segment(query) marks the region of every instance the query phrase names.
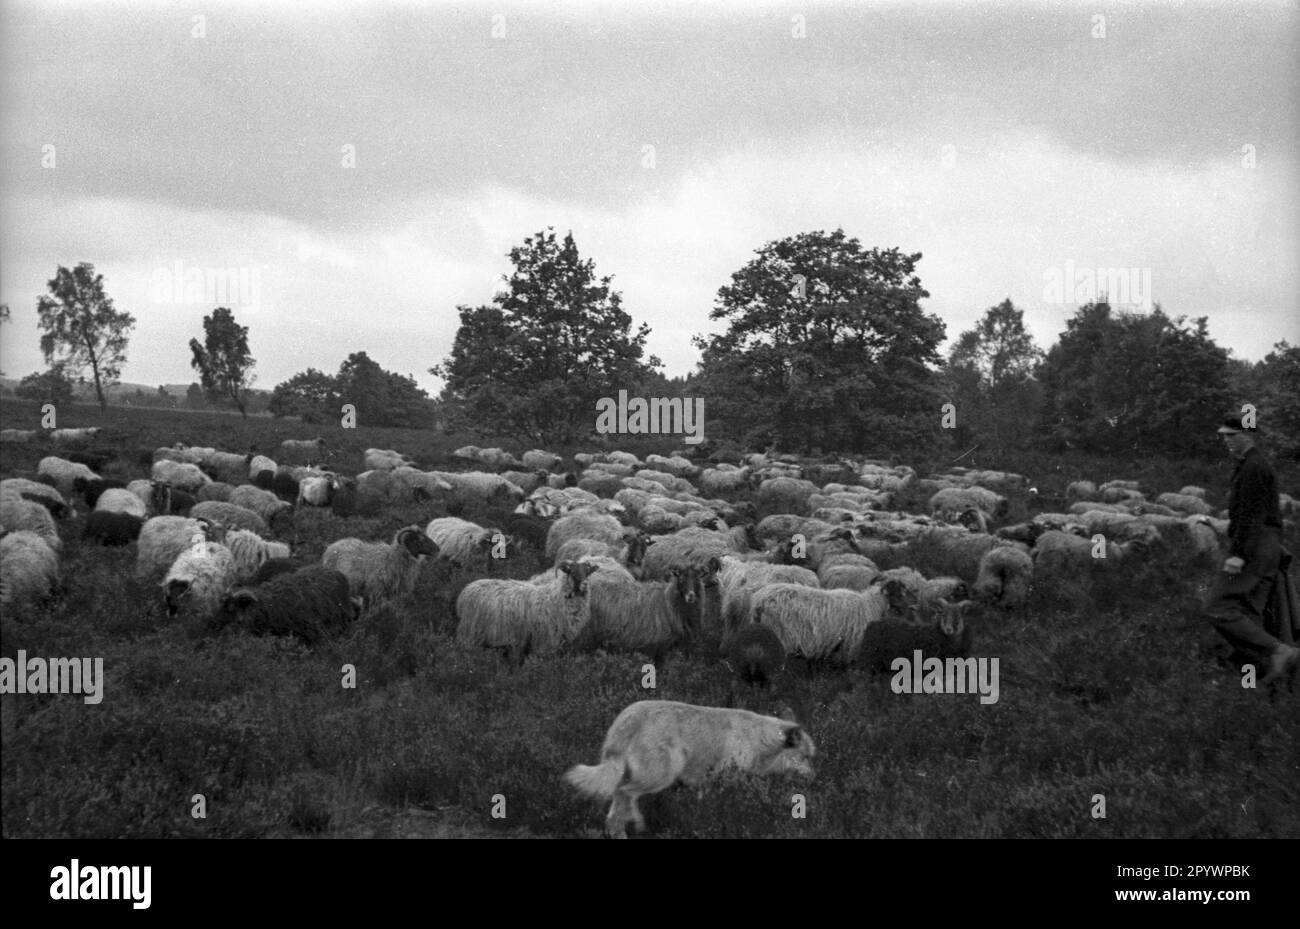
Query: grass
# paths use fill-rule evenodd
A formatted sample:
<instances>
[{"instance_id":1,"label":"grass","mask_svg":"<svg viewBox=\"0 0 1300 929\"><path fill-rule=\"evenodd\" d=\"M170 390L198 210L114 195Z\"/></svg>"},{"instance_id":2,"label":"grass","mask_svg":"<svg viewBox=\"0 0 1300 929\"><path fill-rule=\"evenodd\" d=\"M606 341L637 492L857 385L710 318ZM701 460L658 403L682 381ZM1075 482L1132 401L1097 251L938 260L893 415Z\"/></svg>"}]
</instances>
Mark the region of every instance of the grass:
<instances>
[{"instance_id":1,"label":"grass","mask_svg":"<svg viewBox=\"0 0 1300 929\"><path fill-rule=\"evenodd\" d=\"M79 519L63 524L65 597L28 622L0 619L0 655L103 657L106 678L103 703L87 706L78 696L0 695L0 799L5 837L288 836L584 837L598 835L604 811L560 779L573 763L595 763L609 722L631 701L658 698L775 712L786 703L806 708L806 724L818 747L818 779L808 784L731 776L698 792L679 787L641 801L651 834L662 837L1300 837L1300 696L1242 689L1238 673L1220 664L1217 637L1196 615L1198 586L1212 575L1211 565L1164 562L1036 590L1026 610L977 613L975 654L1000 660L1000 700L990 706L963 695L895 695L884 677L855 672L792 674L770 695L734 683L720 666L675 653L646 690L643 657L617 654L563 654L514 666L454 643L454 594L474 576L445 567L425 568L413 603L372 611L347 638L316 648L235 634L203 639L161 619L156 591L140 589L131 577L135 551L82 546ZM105 443L131 451L113 470L124 478L143 474L138 454L175 441L271 451L281 438L325 436L344 472L356 472L366 446L395 447L436 468L465 437L394 430L319 430L299 424L153 410L109 411ZM1228 469L1209 463L1056 462L1041 454L1024 463L978 462L1030 472L1046 499L1016 501L1022 512L1046 508L1069 480L1135 476L1160 491L1202 482L1222 496ZM440 506L342 519L314 510L297 518L298 549L310 559L340 537L388 538L395 527L441 514ZM5 477L33 471L43 447L4 446L0 471ZM543 566L539 556L526 555L492 569L499 576L526 577ZM24 428L37 421L36 407L5 401L5 427ZM98 410L74 408L59 425L99 424ZM1098 793L1105 798L1105 819L1092 816ZM355 669L355 687L343 687L348 665ZM803 818L795 817L797 793L806 800Z\"/></svg>"}]
</instances>

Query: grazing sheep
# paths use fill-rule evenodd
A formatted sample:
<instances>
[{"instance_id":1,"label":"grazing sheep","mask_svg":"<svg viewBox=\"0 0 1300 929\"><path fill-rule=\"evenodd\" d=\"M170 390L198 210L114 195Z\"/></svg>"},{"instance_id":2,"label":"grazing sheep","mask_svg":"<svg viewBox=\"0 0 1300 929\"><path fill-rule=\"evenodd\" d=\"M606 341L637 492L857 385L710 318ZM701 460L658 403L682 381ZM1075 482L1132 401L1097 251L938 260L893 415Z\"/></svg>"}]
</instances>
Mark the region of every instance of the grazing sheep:
<instances>
[{"instance_id":1,"label":"grazing sheep","mask_svg":"<svg viewBox=\"0 0 1300 929\"><path fill-rule=\"evenodd\" d=\"M149 505L150 513L156 515L187 515L197 503L195 496L185 491L174 488L165 482L157 481L152 483Z\"/></svg>"},{"instance_id":2,"label":"grazing sheep","mask_svg":"<svg viewBox=\"0 0 1300 929\"><path fill-rule=\"evenodd\" d=\"M1076 481L1067 485L1066 492L1067 499L1078 501L1092 501L1098 499L1098 489L1095 483L1088 481Z\"/></svg>"},{"instance_id":3,"label":"grazing sheep","mask_svg":"<svg viewBox=\"0 0 1300 929\"><path fill-rule=\"evenodd\" d=\"M539 449L534 449L523 453L522 460L524 468L532 470L551 471L559 471L563 466L563 458L559 455Z\"/></svg>"},{"instance_id":4,"label":"grazing sheep","mask_svg":"<svg viewBox=\"0 0 1300 929\"><path fill-rule=\"evenodd\" d=\"M106 546L125 546L138 539L145 519L128 513L97 511L89 513L83 530L82 538Z\"/></svg>"},{"instance_id":5,"label":"grazing sheep","mask_svg":"<svg viewBox=\"0 0 1300 929\"><path fill-rule=\"evenodd\" d=\"M0 481L0 496L15 496L43 505L56 520L71 515L72 509L59 491L50 485L21 478L11 478Z\"/></svg>"},{"instance_id":6,"label":"grazing sheep","mask_svg":"<svg viewBox=\"0 0 1300 929\"><path fill-rule=\"evenodd\" d=\"M346 477L335 477L333 485L331 503L331 511L334 516L345 518L358 514L360 503L358 483L354 478Z\"/></svg>"},{"instance_id":7,"label":"grazing sheep","mask_svg":"<svg viewBox=\"0 0 1300 929\"><path fill-rule=\"evenodd\" d=\"M236 487L234 484L214 481L199 488L194 495L196 502L216 501L221 502L228 502Z\"/></svg>"},{"instance_id":8,"label":"grazing sheep","mask_svg":"<svg viewBox=\"0 0 1300 929\"><path fill-rule=\"evenodd\" d=\"M1015 546L998 546L989 550L980 561L978 575L974 587L974 594L977 599L1009 608L1019 608L1027 602L1033 577L1034 563L1029 553Z\"/></svg>"},{"instance_id":9,"label":"grazing sheep","mask_svg":"<svg viewBox=\"0 0 1300 929\"><path fill-rule=\"evenodd\" d=\"M576 486L580 489L601 497L615 497L619 491L624 488L620 477L601 471L589 469L583 473Z\"/></svg>"},{"instance_id":10,"label":"grazing sheep","mask_svg":"<svg viewBox=\"0 0 1300 929\"><path fill-rule=\"evenodd\" d=\"M175 488L194 494L203 484L211 483L211 478L200 469L198 465L165 460L155 461L151 470L151 479L158 481L163 481Z\"/></svg>"},{"instance_id":11,"label":"grazing sheep","mask_svg":"<svg viewBox=\"0 0 1300 929\"><path fill-rule=\"evenodd\" d=\"M242 482L245 478L254 456L252 452L243 454L220 451L214 451L209 455L205 456L199 463L200 467L215 481L234 483Z\"/></svg>"},{"instance_id":12,"label":"grazing sheep","mask_svg":"<svg viewBox=\"0 0 1300 929\"><path fill-rule=\"evenodd\" d=\"M148 509L142 500L128 489L109 488L100 494L93 509L98 512L121 513L132 515L142 519L146 517Z\"/></svg>"},{"instance_id":13,"label":"grazing sheep","mask_svg":"<svg viewBox=\"0 0 1300 929\"><path fill-rule=\"evenodd\" d=\"M733 470L724 470L711 468L703 471L699 479L699 486L702 492L710 495L733 494L745 491L749 488L751 472L748 468L744 468Z\"/></svg>"},{"instance_id":14,"label":"grazing sheep","mask_svg":"<svg viewBox=\"0 0 1300 929\"><path fill-rule=\"evenodd\" d=\"M189 515L194 518L202 518L221 525L230 530L243 530L252 532L265 538L271 534L266 522L256 512L234 504L217 501L204 501L191 508Z\"/></svg>"},{"instance_id":15,"label":"grazing sheep","mask_svg":"<svg viewBox=\"0 0 1300 929\"><path fill-rule=\"evenodd\" d=\"M89 451L82 452L74 451L63 452L66 460L84 465L99 473L115 456L115 452L111 449L106 449L93 452Z\"/></svg>"},{"instance_id":16,"label":"grazing sheep","mask_svg":"<svg viewBox=\"0 0 1300 929\"><path fill-rule=\"evenodd\" d=\"M318 437L312 440L285 440L281 443L278 453L278 458L281 463L293 465L312 465L324 460L327 456L326 445L324 438Z\"/></svg>"},{"instance_id":17,"label":"grazing sheep","mask_svg":"<svg viewBox=\"0 0 1300 929\"><path fill-rule=\"evenodd\" d=\"M457 629L456 640L463 645L504 649L508 657L521 663L530 654L547 654L572 641L589 619L588 578L598 570L594 564L565 562L557 567L558 574L544 583L510 580L477 580L465 586L456 600Z\"/></svg>"},{"instance_id":18,"label":"grazing sheep","mask_svg":"<svg viewBox=\"0 0 1300 929\"><path fill-rule=\"evenodd\" d=\"M31 532L42 538L51 549L57 553L62 553L62 543L53 517L48 509L40 503L31 501L11 494L0 495L0 526L11 532Z\"/></svg>"},{"instance_id":19,"label":"grazing sheep","mask_svg":"<svg viewBox=\"0 0 1300 929\"><path fill-rule=\"evenodd\" d=\"M996 518L1005 508L1008 498L979 486L941 489L932 496L929 503L931 514L935 516L946 513L959 515L973 509L979 511L988 519Z\"/></svg>"},{"instance_id":20,"label":"grazing sheep","mask_svg":"<svg viewBox=\"0 0 1300 929\"><path fill-rule=\"evenodd\" d=\"M129 485L125 485L122 481L97 477L91 480L79 477L73 481L74 488L82 497L88 507L93 509L96 505L101 494L110 489L130 489Z\"/></svg>"},{"instance_id":21,"label":"grazing sheep","mask_svg":"<svg viewBox=\"0 0 1300 929\"><path fill-rule=\"evenodd\" d=\"M295 499L296 505L308 505L316 507L325 507L331 504L336 481L335 475L328 473L322 476L316 476L305 478L299 483L298 494Z\"/></svg>"},{"instance_id":22,"label":"grazing sheep","mask_svg":"<svg viewBox=\"0 0 1300 929\"><path fill-rule=\"evenodd\" d=\"M1193 485L1186 485L1177 492L1181 495L1192 496L1204 500L1207 494L1206 490L1201 487Z\"/></svg>"},{"instance_id":23,"label":"grazing sheep","mask_svg":"<svg viewBox=\"0 0 1300 929\"><path fill-rule=\"evenodd\" d=\"M796 514L804 514L809 512L809 500L813 494L818 493L819 488L810 481L786 477L776 477L764 481L759 487L757 494L758 505L771 513Z\"/></svg>"},{"instance_id":24,"label":"grazing sheep","mask_svg":"<svg viewBox=\"0 0 1300 929\"><path fill-rule=\"evenodd\" d=\"M616 548L624 543L624 527L616 518L603 514L583 511L561 517L551 526L547 537L545 551L547 559L553 562L561 546L569 540L580 538L603 542Z\"/></svg>"},{"instance_id":25,"label":"grazing sheep","mask_svg":"<svg viewBox=\"0 0 1300 929\"><path fill-rule=\"evenodd\" d=\"M291 557L284 558L271 558L264 562L247 582L245 586L252 587L257 586L274 577L299 570L307 565Z\"/></svg>"},{"instance_id":26,"label":"grazing sheep","mask_svg":"<svg viewBox=\"0 0 1300 929\"><path fill-rule=\"evenodd\" d=\"M188 545L177 556L162 582L166 615L170 618L176 618L182 610L187 610L198 619L206 620L219 609L223 598L235 581L235 564L230 550L220 543L205 542L200 545Z\"/></svg>"},{"instance_id":27,"label":"grazing sheep","mask_svg":"<svg viewBox=\"0 0 1300 929\"><path fill-rule=\"evenodd\" d=\"M213 632L233 624L254 635L295 636L308 646L315 646L326 638L346 632L357 615L346 577L339 572L320 565L311 565L295 571L275 575L256 586L236 589L225 596L209 627Z\"/></svg>"},{"instance_id":28,"label":"grazing sheep","mask_svg":"<svg viewBox=\"0 0 1300 929\"><path fill-rule=\"evenodd\" d=\"M64 497L70 495L76 488L75 481L80 478L89 484L99 480L98 476L89 467L54 456L48 456L39 461L37 471L38 475L49 477L54 481L54 485Z\"/></svg>"},{"instance_id":29,"label":"grazing sheep","mask_svg":"<svg viewBox=\"0 0 1300 929\"><path fill-rule=\"evenodd\" d=\"M1139 540L1123 543L1105 541L1104 546L1104 556L1094 557L1093 552L1096 544L1092 539L1084 538L1071 534L1052 530L1045 533L1038 539L1033 550L1034 575L1041 580L1053 576L1065 576L1076 575L1094 565L1113 566L1123 561L1136 551L1145 550L1145 544Z\"/></svg>"},{"instance_id":30,"label":"grazing sheep","mask_svg":"<svg viewBox=\"0 0 1300 929\"><path fill-rule=\"evenodd\" d=\"M698 633L698 625L701 573L694 568L674 569L669 580L662 582L640 582L621 579L611 572L599 571L589 579L590 617L573 644L578 648L600 648L643 652L657 665L668 651Z\"/></svg>"},{"instance_id":31,"label":"grazing sheep","mask_svg":"<svg viewBox=\"0 0 1300 929\"><path fill-rule=\"evenodd\" d=\"M769 626L747 624L730 634L723 644L722 649L726 666L744 682L764 689L770 686L785 666L787 655L779 638Z\"/></svg>"},{"instance_id":32,"label":"grazing sheep","mask_svg":"<svg viewBox=\"0 0 1300 929\"><path fill-rule=\"evenodd\" d=\"M517 486L527 494L531 494L540 487L549 486L548 480L550 476L547 471L520 471L508 470L500 473L502 478Z\"/></svg>"},{"instance_id":33,"label":"grazing sheep","mask_svg":"<svg viewBox=\"0 0 1300 929\"><path fill-rule=\"evenodd\" d=\"M894 661L900 658L912 661L915 652L919 650L925 658L967 658L972 644L972 631L962 615L973 604L969 601L958 603L941 600L937 603L941 610L938 621L919 624L891 617L869 625L863 634L860 650L855 664L873 672L891 672Z\"/></svg>"},{"instance_id":34,"label":"grazing sheep","mask_svg":"<svg viewBox=\"0 0 1300 929\"><path fill-rule=\"evenodd\" d=\"M823 558L817 569L817 576L823 589L845 589L861 591L867 590L880 574L880 568L870 559L857 553L836 553Z\"/></svg>"},{"instance_id":35,"label":"grazing sheep","mask_svg":"<svg viewBox=\"0 0 1300 929\"><path fill-rule=\"evenodd\" d=\"M1208 515L1213 512L1213 508L1205 502L1202 496L1168 493L1162 493L1156 497L1156 503L1169 507L1186 515Z\"/></svg>"},{"instance_id":36,"label":"grazing sheep","mask_svg":"<svg viewBox=\"0 0 1300 929\"><path fill-rule=\"evenodd\" d=\"M269 472L273 475L278 469L278 465L275 461L264 455L256 455L249 461L248 468L248 479L254 481L264 472Z\"/></svg>"},{"instance_id":37,"label":"grazing sheep","mask_svg":"<svg viewBox=\"0 0 1300 929\"><path fill-rule=\"evenodd\" d=\"M635 469L641 467L642 463L636 456L630 453L619 451L614 451L606 455L607 461L614 464L627 466Z\"/></svg>"},{"instance_id":38,"label":"grazing sheep","mask_svg":"<svg viewBox=\"0 0 1300 929\"><path fill-rule=\"evenodd\" d=\"M721 559L729 555L739 554L730 535L701 528L686 528L675 534L653 538L646 551L642 564L643 577L647 580L657 580L666 579L673 568L691 567L704 568L714 559Z\"/></svg>"},{"instance_id":39,"label":"grazing sheep","mask_svg":"<svg viewBox=\"0 0 1300 929\"><path fill-rule=\"evenodd\" d=\"M490 504L517 504L523 501L526 495L521 488L497 474L476 471L456 472L431 471L422 473L432 476L432 480L448 485L457 496L466 501Z\"/></svg>"},{"instance_id":40,"label":"grazing sheep","mask_svg":"<svg viewBox=\"0 0 1300 929\"><path fill-rule=\"evenodd\" d=\"M453 517L431 519L424 532L435 544L439 553L454 565L464 568L478 568L485 567L493 549L496 538L503 535L499 530L480 526L472 522Z\"/></svg>"},{"instance_id":41,"label":"grazing sheep","mask_svg":"<svg viewBox=\"0 0 1300 929\"><path fill-rule=\"evenodd\" d=\"M773 583L754 593L751 610L754 622L770 626L777 635L788 654L801 656L811 661L832 660L841 665L847 665L856 657L866 626L885 617L891 608L890 597L880 587L864 592L845 590L829 590L784 583Z\"/></svg>"},{"instance_id":42,"label":"grazing sheep","mask_svg":"<svg viewBox=\"0 0 1300 929\"><path fill-rule=\"evenodd\" d=\"M11 429L8 428L4 429L0 429L0 442L23 443L27 443L33 441L37 434L38 430L29 430Z\"/></svg>"},{"instance_id":43,"label":"grazing sheep","mask_svg":"<svg viewBox=\"0 0 1300 929\"><path fill-rule=\"evenodd\" d=\"M323 552L322 565L341 571L347 579L354 595L361 597L366 608L379 601L403 599L412 594L424 556L438 556L438 547L416 526L407 526L397 531L390 544L365 542L355 538L344 538L333 543Z\"/></svg>"},{"instance_id":44,"label":"grazing sheep","mask_svg":"<svg viewBox=\"0 0 1300 929\"><path fill-rule=\"evenodd\" d=\"M728 555L719 560L717 575L720 592L720 607L718 619L721 623L721 630L712 629L705 622L706 632L731 632L751 621L752 597L770 584L781 583L815 588L821 586L817 575L809 569L797 566L746 561Z\"/></svg>"},{"instance_id":45,"label":"grazing sheep","mask_svg":"<svg viewBox=\"0 0 1300 929\"><path fill-rule=\"evenodd\" d=\"M479 461L487 466L502 470L520 467L521 463L514 455L500 448L493 447L480 450L478 456Z\"/></svg>"},{"instance_id":46,"label":"grazing sheep","mask_svg":"<svg viewBox=\"0 0 1300 929\"><path fill-rule=\"evenodd\" d=\"M7 614L24 617L27 609L57 595L60 588L58 553L49 546L43 537L32 531L7 531L0 538L0 606L4 607Z\"/></svg>"},{"instance_id":47,"label":"grazing sheep","mask_svg":"<svg viewBox=\"0 0 1300 929\"><path fill-rule=\"evenodd\" d=\"M364 451L364 470L368 471L375 470L393 470L399 467L414 467L414 463L399 452L385 449L369 448Z\"/></svg>"},{"instance_id":48,"label":"grazing sheep","mask_svg":"<svg viewBox=\"0 0 1300 929\"><path fill-rule=\"evenodd\" d=\"M269 491L247 485L243 485L234 489L227 503L255 512L273 532L280 534L286 532L292 527L293 513L292 504L280 499L277 495Z\"/></svg>"},{"instance_id":49,"label":"grazing sheep","mask_svg":"<svg viewBox=\"0 0 1300 929\"><path fill-rule=\"evenodd\" d=\"M597 766L576 765L565 774L566 780L583 793L613 801L605 821L608 835L625 839L628 822L644 830L644 820L636 804L640 795L662 791L679 780L691 787L700 786L713 775L730 766L755 775L793 774L810 779L815 775L811 762L816 750L813 741L797 722L758 714L746 710L705 707L676 702L655 700L634 702L617 716L606 735Z\"/></svg>"},{"instance_id":50,"label":"grazing sheep","mask_svg":"<svg viewBox=\"0 0 1300 929\"><path fill-rule=\"evenodd\" d=\"M147 520L142 527L138 540L136 578L142 583L150 583L163 575L175 561L178 555L188 547L197 546L207 541L219 541L224 535L224 528L206 519L200 518L173 516L156 516Z\"/></svg>"},{"instance_id":51,"label":"grazing sheep","mask_svg":"<svg viewBox=\"0 0 1300 929\"><path fill-rule=\"evenodd\" d=\"M51 430L48 436L52 442L62 444L81 444L96 436L101 431L101 427L83 427L79 428L63 428Z\"/></svg>"},{"instance_id":52,"label":"grazing sheep","mask_svg":"<svg viewBox=\"0 0 1300 929\"><path fill-rule=\"evenodd\" d=\"M505 531L519 544L523 544L539 552L545 552L546 540L553 522L526 514L512 513L505 522Z\"/></svg>"},{"instance_id":53,"label":"grazing sheep","mask_svg":"<svg viewBox=\"0 0 1300 929\"><path fill-rule=\"evenodd\" d=\"M254 577L263 564L272 559L289 559L290 550L287 544L264 540L255 533L247 530L238 529L227 532L223 544L230 550L234 563L234 584L247 583Z\"/></svg>"}]
</instances>

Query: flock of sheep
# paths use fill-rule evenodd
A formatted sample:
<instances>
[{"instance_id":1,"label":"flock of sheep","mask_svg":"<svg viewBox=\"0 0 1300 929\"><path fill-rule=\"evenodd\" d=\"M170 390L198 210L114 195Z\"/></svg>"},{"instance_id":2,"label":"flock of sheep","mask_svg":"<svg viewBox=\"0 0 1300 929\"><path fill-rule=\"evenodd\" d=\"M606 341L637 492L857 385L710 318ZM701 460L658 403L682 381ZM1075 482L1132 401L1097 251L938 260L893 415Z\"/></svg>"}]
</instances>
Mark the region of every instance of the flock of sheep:
<instances>
[{"instance_id":1,"label":"flock of sheep","mask_svg":"<svg viewBox=\"0 0 1300 929\"><path fill-rule=\"evenodd\" d=\"M744 681L767 686L795 656L811 667L885 670L897 655L966 656L973 641L965 615L976 602L986 609L1023 610L1034 585L1106 570L1135 557L1216 556L1227 528L1195 486L1147 499L1132 482L1071 483L1068 510L1006 524L1009 500L1029 501L1038 493L1021 474L956 468L921 479L911 468L874 461L808 462L756 454L706 467L679 455L577 454L569 466L554 453L533 449L518 459L502 450L468 446L452 453L459 470L424 470L396 451L369 448L355 477L324 468L331 456L323 440L283 442L276 457L196 447L158 448L149 457L149 477L126 482L100 477L105 452L76 450L94 438L93 430L59 430L48 438L62 453L42 458L34 475L0 481L0 597L7 613L24 619L60 589L60 526L85 509L82 538L100 545L136 545L136 580L156 589L160 613L191 618L210 631L236 627L258 635L293 635L311 646L345 631L376 604L409 601L421 571L437 558L473 576L454 599L457 642L498 650L516 662L573 648L641 653L657 664L678 649L725 662ZM635 705L643 709L612 728L601 766L570 773L575 786L614 799L609 828L616 833L639 819L634 797L729 762L756 771L796 769L810 774L811 740L789 719L710 716L711 708ZM342 518L375 506L404 514L422 500L488 513L487 526L451 515L404 527L387 539L343 538L326 547L319 563L305 564L287 541L301 507L327 508ZM531 549L552 567L525 580L488 576L522 549ZM680 745L684 764L650 773L636 759L665 740ZM929 501L925 514L893 509L896 498ZM755 733L724 751L712 741L734 731ZM34 442L30 434L5 429L0 442ZM930 577L920 570L939 559L948 572ZM1300 505L1284 495L1283 512L1294 518Z\"/></svg>"}]
</instances>

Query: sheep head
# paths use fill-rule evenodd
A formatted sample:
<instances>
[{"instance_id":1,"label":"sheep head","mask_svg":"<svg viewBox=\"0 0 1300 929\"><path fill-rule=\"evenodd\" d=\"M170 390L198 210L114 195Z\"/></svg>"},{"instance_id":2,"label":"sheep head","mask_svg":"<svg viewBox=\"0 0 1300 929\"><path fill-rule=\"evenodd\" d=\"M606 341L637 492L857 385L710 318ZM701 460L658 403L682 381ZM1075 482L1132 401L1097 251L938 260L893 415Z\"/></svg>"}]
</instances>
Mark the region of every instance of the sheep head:
<instances>
[{"instance_id":1,"label":"sheep head","mask_svg":"<svg viewBox=\"0 0 1300 929\"><path fill-rule=\"evenodd\" d=\"M408 526L398 531L394 538L394 545L404 548L412 557L417 559L423 556L436 557L440 551L436 543L416 526Z\"/></svg>"}]
</instances>

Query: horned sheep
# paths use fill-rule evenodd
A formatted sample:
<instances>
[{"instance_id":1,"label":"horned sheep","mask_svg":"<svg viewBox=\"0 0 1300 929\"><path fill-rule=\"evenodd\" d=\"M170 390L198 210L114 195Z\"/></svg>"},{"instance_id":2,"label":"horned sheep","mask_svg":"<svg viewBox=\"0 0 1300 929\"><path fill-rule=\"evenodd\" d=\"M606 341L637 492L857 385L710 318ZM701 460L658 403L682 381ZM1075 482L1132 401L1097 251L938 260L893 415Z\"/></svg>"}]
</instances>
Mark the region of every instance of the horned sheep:
<instances>
[{"instance_id":1,"label":"horned sheep","mask_svg":"<svg viewBox=\"0 0 1300 929\"><path fill-rule=\"evenodd\" d=\"M565 562L558 566L556 575L539 584L526 581L485 579L472 582L461 591L456 601L457 628L456 640L464 645L504 649L509 657L521 663L530 654L544 654L553 652L574 639L589 619L588 578L598 570L594 564Z\"/></svg>"},{"instance_id":2,"label":"horned sheep","mask_svg":"<svg viewBox=\"0 0 1300 929\"><path fill-rule=\"evenodd\" d=\"M455 517L444 517L430 520L424 532L435 544L440 554L454 565L464 568L478 568L484 566L491 555L496 539L503 534L495 528L485 528L474 523Z\"/></svg>"},{"instance_id":3,"label":"horned sheep","mask_svg":"<svg viewBox=\"0 0 1300 929\"><path fill-rule=\"evenodd\" d=\"M407 526L397 531L391 543L372 543L353 538L340 539L327 547L322 557L322 564L340 571L347 578L353 594L360 597L367 608L377 601L407 598L413 592L423 557L438 555L438 547L416 526Z\"/></svg>"},{"instance_id":4,"label":"horned sheep","mask_svg":"<svg viewBox=\"0 0 1300 929\"><path fill-rule=\"evenodd\" d=\"M701 572L692 567L673 570L668 581L650 582L627 581L612 572L598 571L588 580L590 617L576 638L575 647L590 647L644 652L656 665L668 651L698 633L699 602L701 595Z\"/></svg>"},{"instance_id":5,"label":"horned sheep","mask_svg":"<svg viewBox=\"0 0 1300 929\"><path fill-rule=\"evenodd\" d=\"M810 661L833 660L842 665L848 665L857 654L866 626L887 616L891 606L889 597L879 587L863 592L844 590L829 590L784 583L773 583L754 593L751 610L753 621L771 627L781 641L788 654L801 656Z\"/></svg>"}]
</instances>

